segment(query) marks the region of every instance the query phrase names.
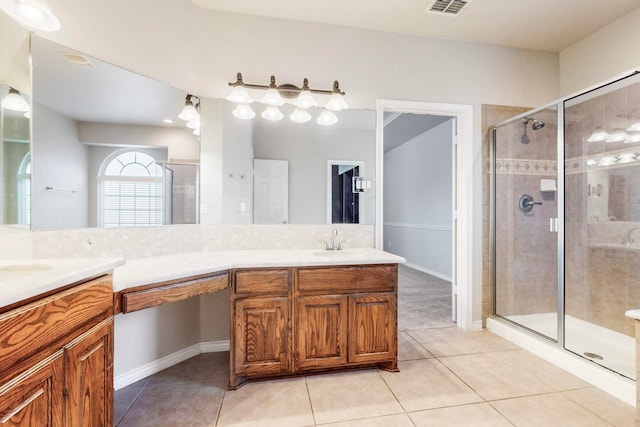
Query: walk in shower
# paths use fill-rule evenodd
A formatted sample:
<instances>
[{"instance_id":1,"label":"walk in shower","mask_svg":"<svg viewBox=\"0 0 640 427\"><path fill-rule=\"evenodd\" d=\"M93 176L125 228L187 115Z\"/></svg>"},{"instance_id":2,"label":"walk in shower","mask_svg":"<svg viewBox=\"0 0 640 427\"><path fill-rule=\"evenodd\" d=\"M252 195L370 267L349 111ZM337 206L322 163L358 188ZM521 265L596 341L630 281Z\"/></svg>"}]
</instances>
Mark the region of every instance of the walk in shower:
<instances>
[{"instance_id":1,"label":"walk in shower","mask_svg":"<svg viewBox=\"0 0 640 427\"><path fill-rule=\"evenodd\" d=\"M550 343L630 379L636 379L634 322L625 316L625 310L640 308L640 78L637 74L513 118L494 127L492 131L491 168L492 240L495 316L545 339Z\"/></svg>"}]
</instances>

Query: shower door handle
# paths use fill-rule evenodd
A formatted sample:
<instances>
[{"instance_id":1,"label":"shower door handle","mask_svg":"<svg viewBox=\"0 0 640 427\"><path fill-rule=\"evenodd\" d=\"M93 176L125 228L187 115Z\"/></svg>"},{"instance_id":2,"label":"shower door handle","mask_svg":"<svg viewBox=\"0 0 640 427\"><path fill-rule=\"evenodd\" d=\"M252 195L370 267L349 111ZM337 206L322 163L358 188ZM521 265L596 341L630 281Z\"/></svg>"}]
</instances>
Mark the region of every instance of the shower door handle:
<instances>
[{"instance_id":1,"label":"shower door handle","mask_svg":"<svg viewBox=\"0 0 640 427\"><path fill-rule=\"evenodd\" d=\"M556 218L550 218L550 232L558 232L558 219Z\"/></svg>"}]
</instances>

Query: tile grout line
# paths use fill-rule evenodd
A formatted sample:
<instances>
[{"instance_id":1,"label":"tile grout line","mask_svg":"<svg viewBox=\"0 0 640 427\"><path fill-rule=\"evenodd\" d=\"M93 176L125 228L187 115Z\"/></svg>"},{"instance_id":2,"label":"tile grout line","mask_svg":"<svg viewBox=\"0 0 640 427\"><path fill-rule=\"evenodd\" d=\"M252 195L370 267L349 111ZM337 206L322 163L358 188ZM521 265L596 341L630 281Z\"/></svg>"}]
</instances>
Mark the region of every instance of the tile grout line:
<instances>
[{"instance_id":1,"label":"tile grout line","mask_svg":"<svg viewBox=\"0 0 640 427\"><path fill-rule=\"evenodd\" d=\"M317 423L314 410L313 407L313 403L310 394L309 385L307 380L308 376L304 376L305 383L305 387L307 391L307 395L309 402L311 410L312 418L313 418L314 426L317 426Z\"/></svg>"},{"instance_id":2,"label":"tile grout line","mask_svg":"<svg viewBox=\"0 0 640 427\"><path fill-rule=\"evenodd\" d=\"M399 399L387 382L382 374L382 373L378 368L377 373L378 375L389 390L390 392L396 400L403 412L409 419L415 427L415 423L404 406L400 401Z\"/></svg>"}]
</instances>

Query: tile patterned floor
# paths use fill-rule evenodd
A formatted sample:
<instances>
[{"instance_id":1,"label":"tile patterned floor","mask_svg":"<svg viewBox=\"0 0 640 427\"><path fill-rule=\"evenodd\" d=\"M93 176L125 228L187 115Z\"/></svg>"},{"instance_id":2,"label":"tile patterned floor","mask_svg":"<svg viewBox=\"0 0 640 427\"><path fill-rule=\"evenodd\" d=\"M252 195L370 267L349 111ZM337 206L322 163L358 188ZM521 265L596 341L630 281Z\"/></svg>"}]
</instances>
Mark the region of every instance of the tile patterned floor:
<instances>
[{"instance_id":1,"label":"tile patterned floor","mask_svg":"<svg viewBox=\"0 0 640 427\"><path fill-rule=\"evenodd\" d=\"M267 426L290 427L322 426L343 427L410 427L471 426L476 427L527 426L619 426L635 426L635 409L487 331L466 332L447 325L449 311L441 308L439 317L414 319L406 316L405 329L399 333L399 373L367 370L250 383L234 391L225 391L229 352L202 354L115 392L116 426L213 426L256 427ZM435 304L445 305L443 298Z\"/></svg>"}]
</instances>

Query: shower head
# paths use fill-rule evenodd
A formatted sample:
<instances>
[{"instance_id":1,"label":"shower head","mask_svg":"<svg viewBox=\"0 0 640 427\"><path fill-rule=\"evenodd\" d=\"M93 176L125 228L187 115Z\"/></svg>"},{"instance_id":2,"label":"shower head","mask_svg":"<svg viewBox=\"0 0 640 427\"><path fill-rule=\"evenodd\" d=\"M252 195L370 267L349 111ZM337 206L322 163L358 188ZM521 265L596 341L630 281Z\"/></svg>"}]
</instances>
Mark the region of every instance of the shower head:
<instances>
[{"instance_id":1,"label":"shower head","mask_svg":"<svg viewBox=\"0 0 640 427\"><path fill-rule=\"evenodd\" d=\"M545 125L545 123L539 120L534 120L532 126L533 130L538 130L542 129Z\"/></svg>"},{"instance_id":2,"label":"shower head","mask_svg":"<svg viewBox=\"0 0 640 427\"><path fill-rule=\"evenodd\" d=\"M533 122L532 125L532 129L534 130L538 130L542 129L545 125L543 121L536 119L528 117L526 117L522 119L524 125L526 130L526 127L529 122Z\"/></svg>"}]
</instances>

